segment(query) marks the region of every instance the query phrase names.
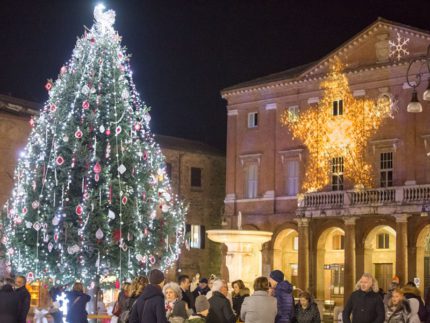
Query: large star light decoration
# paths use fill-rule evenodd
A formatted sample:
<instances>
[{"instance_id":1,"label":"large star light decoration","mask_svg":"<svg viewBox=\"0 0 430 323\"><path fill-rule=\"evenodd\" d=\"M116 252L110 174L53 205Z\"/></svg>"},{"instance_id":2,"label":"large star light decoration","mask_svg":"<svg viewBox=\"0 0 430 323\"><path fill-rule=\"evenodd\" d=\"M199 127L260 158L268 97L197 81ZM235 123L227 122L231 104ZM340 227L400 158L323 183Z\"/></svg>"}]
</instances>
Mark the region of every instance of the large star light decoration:
<instances>
[{"instance_id":1,"label":"large star light decoration","mask_svg":"<svg viewBox=\"0 0 430 323\"><path fill-rule=\"evenodd\" d=\"M384 100L358 99L353 96L349 88L347 77L342 73L343 65L338 61L331 66L326 79L320 83L324 95L318 105L310 106L297 118L291 118L286 109L281 116L281 124L289 128L294 138L302 142L307 148L309 152L309 157L307 161L304 179L301 191L310 192L321 190L330 184L332 166L335 158L343 157L344 163L344 178L358 187L371 187L373 183L372 176L372 166L365 160L365 152L368 140L379 128L383 120L391 114L391 102ZM334 115L333 102L343 100L343 114Z\"/></svg>"},{"instance_id":2,"label":"large star light decoration","mask_svg":"<svg viewBox=\"0 0 430 323\"><path fill-rule=\"evenodd\" d=\"M98 26L104 31L113 31L113 25L115 22L115 18L116 14L113 10L109 10L105 12L104 11L105 7L103 4L99 4L95 7L94 12L94 17Z\"/></svg>"}]
</instances>

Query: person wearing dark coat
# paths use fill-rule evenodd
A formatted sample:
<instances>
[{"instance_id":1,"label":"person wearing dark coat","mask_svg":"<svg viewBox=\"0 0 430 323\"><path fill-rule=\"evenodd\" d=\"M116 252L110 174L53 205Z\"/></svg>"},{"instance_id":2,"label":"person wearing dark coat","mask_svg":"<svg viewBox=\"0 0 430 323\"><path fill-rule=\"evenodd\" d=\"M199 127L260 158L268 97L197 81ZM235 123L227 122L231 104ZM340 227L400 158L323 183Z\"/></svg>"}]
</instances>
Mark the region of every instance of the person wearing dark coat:
<instances>
[{"instance_id":1,"label":"person wearing dark coat","mask_svg":"<svg viewBox=\"0 0 430 323\"><path fill-rule=\"evenodd\" d=\"M86 304L90 301L91 297L84 293L84 288L82 283L76 282L74 284L71 292L67 292L68 305L67 320L68 323L87 323L88 319L87 318L88 314L86 310Z\"/></svg>"},{"instance_id":2,"label":"person wearing dark coat","mask_svg":"<svg viewBox=\"0 0 430 323\"><path fill-rule=\"evenodd\" d=\"M213 284L212 291L212 295L209 301L210 306L208 315L206 319L206 323L236 323L236 316L233 311L230 302L226 296L228 293L228 289L224 281L220 280L216 280Z\"/></svg>"},{"instance_id":3,"label":"person wearing dark coat","mask_svg":"<svg viewBox=\"0 0 430 323\"><path fill-rule=\"evenodd\" d=\"M193 293L190 292L190 286L191 284L190 279L188 275L182 275L178 277L178 283L181 289L182 293L182 300L187 303L189 309L191 309L195 310L194 303L194 298Z\"/></svg>"},{"instance_id":4,"label":"person wearing dark coat","mask_svg":"<svg viewBox=\"0 0 430 323\"><path fill-rule=\"evenodd\" d=\"M30 304L31 298L30 294L26 288L26 278L23 276L16 276L15 280L15 284L16 288L15 291L19 296L18 295L19 301L19 312L20 314L18 322L21 323L25 323L30 308Z\"/></svg>"},{"instance_id":5,"label":"person wearing dark coat","mask_svg":"<svg viewBox=\"0 0 430 323\"><path fill-rule=\"evenodd\" d=\"M383 301L378 293L379 288L376 281L371 274L365 273L362 276L356 286L356 290L351 294L345 306L342 314L343 322L346 323L384 323L385 313ZM352 313L352 321L350 317Z\"/></svg>"},{"instance_id":6,"label":"person wearing dark coat","mask_svg":"<svg viewBox=\"0 0 430 323\"><path fill-rule=\"evenodd\" d=\"M311 295L307 292L301 292L299 295L299 301L296 306L295 315L295 322L300 323L321 323L320 313L317 305L312 299Z\"/></svg>"},{"instance_id":7,"label":"person wearing dark coat","mask_svg":"<svg viewBox=\"0 0 430 323\"><path fill-rule=\"evenodd\" d=\"M159 269L153 269L149 274L149 284L144 288L143 293L139 296L131 310L129 321L129 323L168 323L166 315L164 300L164 296L162 292L162 288L165 280L164 275Z\"/></svg>"},{"instance_id":8,"label":"person wearing dark coat","mask_svg":"<svg viewBox=\"0 0 430 323\"><path fill-rule=\"evenodd\" d=\"M271 286L272 286L274 294L277 300L277 315L274 323L292 323L294 316L294 299L292 294L293 290L293 287L288 281L284 280L284 275L282 271L278 270L275 270L270 273L269 280Z\"/></svg>"},{"instance_id":9,"label":"person wearing dark coat","mask_svg":"<svg viewBox=\"0 0 430 323\"><path fill-rule=\"evenodd\" d=\"M193 298L195 299L199 296L202 295L206 296L206 295L210 290L209 286L208 285L208 279L206 278L201 278L198 285L194 290L192 294L193 294Z\"/></svg>"},{"instance_id":10,"label":"person wearing dark coat","mask_svg":"<svg viewBox=\"0 0 430 323\"><path fill-rule=\"evenodd\" d=\"M15 292L10 284L4 284L0 291L0 323L15 323L19 322L21 316L20 313L20 299L19 294Z\"/></svg>"}]
</instances>

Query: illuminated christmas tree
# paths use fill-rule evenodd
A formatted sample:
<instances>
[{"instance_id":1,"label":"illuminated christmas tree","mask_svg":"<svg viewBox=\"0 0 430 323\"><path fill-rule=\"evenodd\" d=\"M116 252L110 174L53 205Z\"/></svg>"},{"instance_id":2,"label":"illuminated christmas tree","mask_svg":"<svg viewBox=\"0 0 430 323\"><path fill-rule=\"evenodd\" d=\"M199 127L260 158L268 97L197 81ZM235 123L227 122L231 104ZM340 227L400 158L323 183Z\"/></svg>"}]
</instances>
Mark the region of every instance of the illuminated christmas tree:
<instances>
[{"instance_id":1,"label":"illuminated christmas tree","mask_svg":"<svg viewBox=\"0 0 430 323\"><path fill-rule=\"evenodd\" d=\"M166 175L164 157L149 128L150 117L148 108L140 99L132 79L132 74L125 48L120 45L121 38L113 28L115 13L111 10L104 12L103 6L97 6L94 11L95 23L78 41L69 62L61 68L57 81L45 84L49 97L39 118L31 121L33 128L26 147L19 159L15 174L15 184L11 198L7 204L3 239L7 260L13 272L24 274L30 273L37 278L50 277L63 284L78 279L89 281L98 273L109 271L120 279L148 271L152 268L167 269L178 258L184 234L186 206L172 193L169 181Z\"/></svg>"}]
</instances>

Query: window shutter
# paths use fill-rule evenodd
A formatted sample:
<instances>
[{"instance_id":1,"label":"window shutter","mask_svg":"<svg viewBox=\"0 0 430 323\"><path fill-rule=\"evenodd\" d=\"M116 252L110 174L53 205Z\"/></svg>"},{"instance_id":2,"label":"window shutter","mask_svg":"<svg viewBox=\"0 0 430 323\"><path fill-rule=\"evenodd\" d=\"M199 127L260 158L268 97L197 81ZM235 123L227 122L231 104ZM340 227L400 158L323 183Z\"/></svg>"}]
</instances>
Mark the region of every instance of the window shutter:
<instances>
[{"instance_id":1,"label":"window shutter","mask_svg":"<svg viewBox=\"0 0 430 323\"><path fill-rule=\"evenodd\" d=\"M205 234L206 232L205 227L206 226L202 225L200 227L201 233L201 237L200 235L201 241L201 249L205 249Z\"/></svg>"}]
</instances>

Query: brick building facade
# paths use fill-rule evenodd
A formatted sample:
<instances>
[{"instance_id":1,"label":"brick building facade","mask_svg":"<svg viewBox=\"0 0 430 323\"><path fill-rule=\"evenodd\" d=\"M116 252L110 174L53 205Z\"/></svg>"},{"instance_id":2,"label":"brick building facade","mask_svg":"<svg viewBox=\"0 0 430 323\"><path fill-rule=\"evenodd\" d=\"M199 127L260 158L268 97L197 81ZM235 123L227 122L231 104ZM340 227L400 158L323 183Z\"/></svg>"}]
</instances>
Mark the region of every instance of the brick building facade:
<instances>
[{"instance_id":1,"label":"brick building facade","mask_svg":"<svg viewBox=\"0 0 430 323\"><path fill-rule=\"evenodd\" d=\"M425 56L430 40L429 32L382 19L379 19L326 56L315 62L224 89L221 94L227 102L227 145L225 215L229 221L228 228L236 228L238 211L242 213L243 228L271 231L274 237L263 248L263 273L267 275L270 269L281 269L297 288L308 289L320 300L333 300L339 304L351 293L357 280L363 272L369 272L376 276L382 288L387 289L393 275L399 276L402 284L415 278L421 291L430 286L430 254L427 246L430 233L430 220L425 211L430 210L430 102L422 101L421 96L427 85L428 72L424 69L423 80L417 89L423 108L423 113L408 113L406 108L411 99L412 89L405 79L409 63L414 58ZM385 118L367 142L363 153L365 162L371 165L372 186L365 188L348 178L349 169L343 169L349 155L330 157L330 168L322 171L330 173L329 184L312 192L301 189L313 158L303 140L293 137L291 129L282 125L281 120L285 113L301 122L301 117L313 109L319 109L323 96L320 83L326 79L330 68L337 62L342 62L351 93L355 99L370 99L377 103L388 102L390 117ZM338 115L348 115L348 106L343 106L343 97L335 99L329 122L335 122ZM317 121L309 128L328 126ZM416 73L419 67L412 66L412 73ZM329 158L320 152L319 158ZM339 126L340 138L343 132Z\"/></svg>"}]
</instances>

